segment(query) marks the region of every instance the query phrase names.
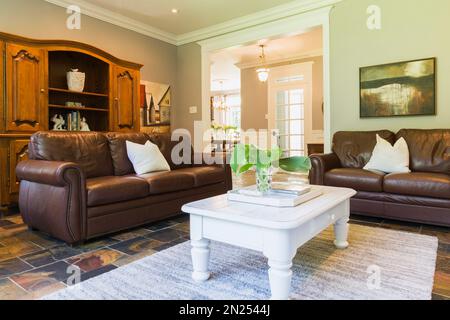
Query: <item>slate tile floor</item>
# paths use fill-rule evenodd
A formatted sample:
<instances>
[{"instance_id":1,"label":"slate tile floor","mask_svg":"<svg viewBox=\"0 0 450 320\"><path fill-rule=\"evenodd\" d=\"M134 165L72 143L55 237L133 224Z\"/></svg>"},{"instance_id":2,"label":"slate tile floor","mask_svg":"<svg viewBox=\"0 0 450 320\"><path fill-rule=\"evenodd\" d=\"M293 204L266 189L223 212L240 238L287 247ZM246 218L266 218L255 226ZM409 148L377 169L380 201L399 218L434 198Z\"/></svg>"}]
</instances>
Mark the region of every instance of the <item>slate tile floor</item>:
<instances>
[{"instance_id":1,"label":"slate tile floor","mask_svg":"<svg viewBox=\"0 0 450 320\"><path fill-rule=\"evenodd\" d=\"M75 265L81 269L81 281L86 280L130 263L188 240L189 236L189 219L186 215L113 235L88 243L82 246L72 248L57 240L38 232L29 231L22 221L20 215L0 217L0 300L25 299L36 299L65 287L71 274L67 273L69 265ZM441 299L450 300L450 228L444 228L392 221L353 215L350 223L437 236L439 240L439 246L433 294L433 299ZM235 180L235 186L245 186L255 180L251 173Z\"/></svg>"},{"instance_id":2,"label":"slate tile floor","mask_svg":"<svg viewBox=\"0 0 450 320\"><path fill-rule=\"evenodd\" d=\"M189 240L189 218L185 215L178 218L153 224L140 228L100 239L78 247L71 247L38 232L30 231L23 224L19 216L7 216L0 219L0 282L0 300L11 299L36 299L62 288L71 274L68 270L69 265L74 265L81 269L81 280L83 281L150 255L185 241ZM16 225L15 232L4 233L3 225L8 226Z\"/></svg>"}]
</instances>

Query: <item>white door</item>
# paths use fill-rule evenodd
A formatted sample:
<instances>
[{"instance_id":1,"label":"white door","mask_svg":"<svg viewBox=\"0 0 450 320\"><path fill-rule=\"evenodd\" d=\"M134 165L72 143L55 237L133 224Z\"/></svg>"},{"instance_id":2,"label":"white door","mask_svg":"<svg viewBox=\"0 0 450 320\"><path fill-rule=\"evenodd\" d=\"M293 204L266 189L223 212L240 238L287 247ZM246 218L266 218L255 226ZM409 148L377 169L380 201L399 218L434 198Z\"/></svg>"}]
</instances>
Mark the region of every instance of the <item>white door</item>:
<instances>
[{"instance_id":1,"label":"white door","mask_svg":"<svg viewBox=\"0 0 450 320\"><path fill-rule=\"evenodd\" d=\"M278 135L278 144L285 152L285 156L302 156L307 154L306 140L307 142L312 132L312 62L279 67L271 70L269 85L269 100L268 121L269 129Z\"/></svg>"}]
</instances>

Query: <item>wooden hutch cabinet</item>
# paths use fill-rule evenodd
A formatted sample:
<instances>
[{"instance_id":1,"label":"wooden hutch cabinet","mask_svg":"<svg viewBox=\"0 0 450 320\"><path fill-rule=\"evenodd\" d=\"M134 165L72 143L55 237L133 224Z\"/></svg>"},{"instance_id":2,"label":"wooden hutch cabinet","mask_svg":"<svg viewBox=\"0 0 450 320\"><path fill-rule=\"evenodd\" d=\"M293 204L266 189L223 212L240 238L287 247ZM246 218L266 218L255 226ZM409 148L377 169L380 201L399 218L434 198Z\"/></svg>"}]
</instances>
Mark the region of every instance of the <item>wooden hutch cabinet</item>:
<instances>
[{"instance_id":1,"label":"wooden hutch cabinet","mask_svg":"<svg viewBox=\"0 0 450 320\"><path fill-rule=\"evenodd\" d=\"M5 210L11 205L17 203L19 186L15 173L16 164L28 158L28 144L30 137L34 132L53 129L52 118L56 115L67 120L69 115L76 115L77 119L86 119L91 131L140 131L139 89L141 65L121 60L101 50L86 44L71 41L57 40L35 40L0 32L0 105L1 116L0 127L0 209ZM67 73L72 69L77 69L86 75L84 90L80 92L70 91L67 85ZM71 130L79 130L72 127Z\"/></svg>"},{"instance_id":2,"label":"wooden hutch cabinet","mask_svg":"<svg viewBox=\"0 0 450 320\"><path fill-rule=\"evenodd\" d=\"M129 108L130 105L139 105L139 85L140 83L138 71L133 70L117 66L114 69L113 85L115 96L114 95L113 114L114 131L135 131L136 129L135 125L140 122L139 116L140 109L133 108Z\"/></svg>"}]
</instances>

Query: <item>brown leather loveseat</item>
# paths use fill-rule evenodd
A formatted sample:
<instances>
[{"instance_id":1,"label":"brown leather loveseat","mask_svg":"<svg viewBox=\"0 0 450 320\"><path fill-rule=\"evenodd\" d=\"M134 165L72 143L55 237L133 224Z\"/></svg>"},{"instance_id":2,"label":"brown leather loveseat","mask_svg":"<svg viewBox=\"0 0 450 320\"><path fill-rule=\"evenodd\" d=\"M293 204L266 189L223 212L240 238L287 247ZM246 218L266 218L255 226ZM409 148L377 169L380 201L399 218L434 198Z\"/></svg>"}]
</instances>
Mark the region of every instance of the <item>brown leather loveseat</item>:
<instances>
[{"instance_id":1,"label":"brown leather loveseat","mask_svg":"<svg viewBox=\"0 0 450 320\"><path fill-rule=\"evenodd\" d=\"M38 132L32 136L29 146L29 160L21 162L16 169L17 175L21 182L20 188L19 205L24 221L29 227L43 231L70 244L80 243L93 238L174 216L180 213L182 205L188 202L224 193L232 188L231 173L228 165L199 165L189 164L175 165L171 160L172 148L179 142L172 142L169 135L148 135L144 133L74 133ZM127 156L126 147L126 140L142 144L150 140L158 146L171 167L172 171L151 173L137 176Z\"/></svg>"},{"instance_id":2,"label":"brown leather loveseat","mask_svg":"<svg viewBox=\"0 0 450 320\"><path fill-rule=\"evenodd\" d=\"M311 157L313 168L310 174L311 184L353 188L359 192L351 201L351 212L366 215L445 226L450 226L450 129L438 130L420 130L404 129L395 134L389 131L363 132L339 132L334 135L333 141L332 154L322 155L315 155ZM381 172L362 170L370 158L376 142L376 133L393 144L402 137L406 140L409 148L411 173L387 174Z\"/></svg>"}]
</instances>

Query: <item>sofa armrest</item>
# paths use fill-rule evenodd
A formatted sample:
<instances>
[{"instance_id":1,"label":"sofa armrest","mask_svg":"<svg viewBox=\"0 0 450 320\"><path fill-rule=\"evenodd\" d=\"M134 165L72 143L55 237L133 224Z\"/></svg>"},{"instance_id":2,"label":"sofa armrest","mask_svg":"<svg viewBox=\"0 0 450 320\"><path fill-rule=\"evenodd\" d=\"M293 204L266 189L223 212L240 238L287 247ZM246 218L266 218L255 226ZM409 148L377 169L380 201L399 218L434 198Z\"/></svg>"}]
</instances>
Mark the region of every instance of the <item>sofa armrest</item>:
<instances>
[{"instance_id":1,"label":"sofa armrest","mask_svg":"<svg viewBox=\"0 0 450 320\"><path fill-rule=\"evenodd\" d=\"M35 160L27 160L19 163L16 168L16 175L19 181L24 180L37 183L62 187L70 183L65 176L66 172L70 170L77 171L84 179L84 174L77 164L69 162L49 161Z\"/></svg>"},{"instance_id":2,"label":"sofa armrest","mask_svg":"<svg viewBox=\"0 0 450 320\"><path fill-rule=\"evenodd\" d=\"M333 169L339 168L341 167L341 163L339 159L336 154L333 153L329 154L324 154L320 155L320 154L310 156L312 167L310 174L310 183L314 185L324 185L324 179L325 173Z\"/></svg>"},{"instance_id":3,"label":"sofa armrest","mask_svg":"<svg viewBox=\"0 0 450 320\"><path fill-rule=\"evenodd\" d=\"M19 202L20 211L24 221L28 226L42 231L52 236L71 244L77 243L86 240L87 216L87 201L86 182L85 175L79 166L73 163L67 162L32 160L28 160L19 163L16 169L17 176L21 181L20 185Z\"/></svg>"}]
</instances>

